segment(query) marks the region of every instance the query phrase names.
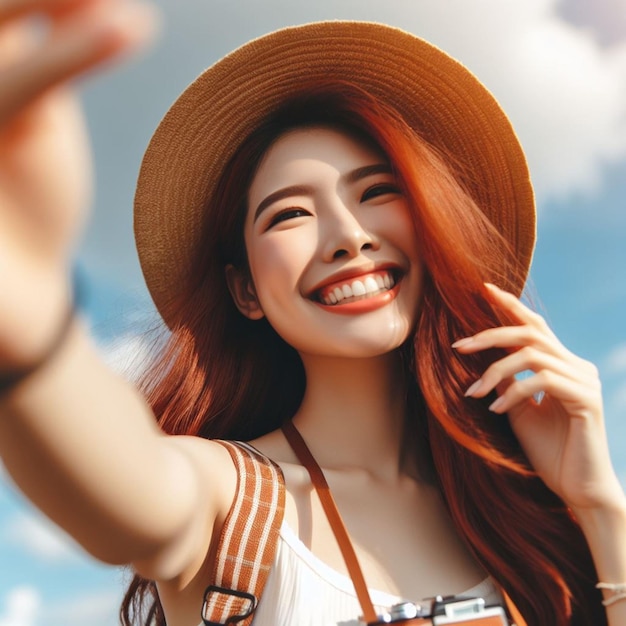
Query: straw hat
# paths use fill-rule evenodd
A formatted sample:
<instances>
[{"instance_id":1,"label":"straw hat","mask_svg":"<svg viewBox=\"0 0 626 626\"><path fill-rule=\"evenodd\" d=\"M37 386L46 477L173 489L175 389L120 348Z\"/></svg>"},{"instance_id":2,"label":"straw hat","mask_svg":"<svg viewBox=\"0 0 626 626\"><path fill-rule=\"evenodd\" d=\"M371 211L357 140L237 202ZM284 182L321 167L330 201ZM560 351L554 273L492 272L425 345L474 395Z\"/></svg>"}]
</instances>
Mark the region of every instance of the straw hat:
<instances>
[{"instance_id":1,"label":"straw hat","mask_svg":"<svg viewBox=\"0 0 626 626\"><path fill-rule=\"evenodd\" d=\"M135 200L135 236L142 269L153 300L167 324L171 318L170 307L184 282L199 242L201 218L206 199L213 192L225 163L256 125L312 79L337 77L349 80L396 108L411 126L434 145L443 148L474 174L469 190L480 207L510 243L524 267L530 266L535 236L535 214L533 193L523 152L506 115L491 94L466 68L437 48L407 32L381 24L332 21L285 28L245 44L205 71L187 88L166 114L148 146L141 168Z\"/></svg>"}]
</instances>

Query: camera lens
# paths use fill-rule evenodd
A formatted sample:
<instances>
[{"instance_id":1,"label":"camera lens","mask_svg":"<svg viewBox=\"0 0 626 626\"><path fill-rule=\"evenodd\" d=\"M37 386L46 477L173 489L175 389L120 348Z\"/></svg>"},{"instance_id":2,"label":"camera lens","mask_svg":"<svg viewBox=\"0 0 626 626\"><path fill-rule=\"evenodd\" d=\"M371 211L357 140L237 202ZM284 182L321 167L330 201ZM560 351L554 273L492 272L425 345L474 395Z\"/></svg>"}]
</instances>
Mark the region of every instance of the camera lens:
<instances>
[{"instance_id":1,"label":"camera lens","mask_svg":"<svg viewBox=\"0 0 626 626\"><path fill-rule=\"evenodd\" d=\"M389 613L392 620L393 621L400 619L410 619L414 618L418 616L418 612L417 607L414 603L410 602L405 602L394 605L389 609Z\"/></svg>"}]
</instances>

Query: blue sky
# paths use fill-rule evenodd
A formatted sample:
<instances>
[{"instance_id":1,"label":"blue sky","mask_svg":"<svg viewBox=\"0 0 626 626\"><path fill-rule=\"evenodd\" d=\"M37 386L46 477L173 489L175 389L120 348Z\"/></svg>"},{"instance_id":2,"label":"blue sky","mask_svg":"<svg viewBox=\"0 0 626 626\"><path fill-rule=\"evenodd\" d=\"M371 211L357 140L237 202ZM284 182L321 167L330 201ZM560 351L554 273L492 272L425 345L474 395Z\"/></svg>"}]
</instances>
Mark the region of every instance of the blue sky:
<instances>
[{"instance_id":1,"label":"blue sky","mask_svg":"<svg viewBox=\"0 0 626 626\"><path fill-rule=\"evenodd\" d=\"M89 125L93 133L98 183L94 215L80 252L81 264L88 278L87 301L94 331L108 358L119 364L142 352L137 330L153 317L135 256L132 235L132 194L141 156L152 131L171 101L199 71L244 41L284 25L320 19L372 19L400 26L432 41L463 61L487 84L508 111L526 150L538 194L539 236L531 277L543 311L566 346L599 365L603 379L607 424L613 458L622 482L626 484L626 284L626 0L524 0L388 0L384 3L364 0L323 0L307 4L284 0L187 0L179 2L161 0L167 21L163 37L151 53L101 80L87 82L84 89ZM91 562L66 538L31 509L0 474L0 626L114 626L123 573Z\"/></svg>"}]
</instances>

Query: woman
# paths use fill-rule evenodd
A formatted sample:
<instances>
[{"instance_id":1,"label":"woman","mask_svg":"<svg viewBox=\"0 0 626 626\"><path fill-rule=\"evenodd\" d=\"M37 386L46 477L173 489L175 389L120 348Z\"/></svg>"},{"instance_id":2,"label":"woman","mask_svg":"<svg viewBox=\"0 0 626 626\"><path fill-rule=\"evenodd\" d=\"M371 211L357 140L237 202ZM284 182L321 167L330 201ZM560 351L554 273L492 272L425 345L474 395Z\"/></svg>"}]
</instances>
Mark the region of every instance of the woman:
<instances>
[{"instance_id":1,"label":"woman","mask_svg":"<svg viewBox=\"0 0 626 626\"><path fill-rule=\"evenodd\" d=\"M137 242L148 286L172 335L163 356L144 379L144 396L105 370L79 324L68 315L67 243L74 223L66 206L81 204L71 180L60 188L73 197L57 199L45 178L40 197L26 197L41 163L29 159L29 186L6 183L8 238L1 248L21 273L9 276L0 328L3 381L1 450L10 473L30 498L95 556L107 562L132 564L138 575L122 608L127 620L144 598L151 615L137 622L195 626L221 533L241 481L226 447L210 438L244 439L279 465L285 478L286 502L275 564L254 621L259 624L355 623L360 607L353 593L337 588L346 569L308 476L279 426L290 417L323 469L348 530L377 609L396 599L471 592L498 603L509 597L518 624L620 624L626 619L623 584L626 579L626 501L608 459L596 370L564 349L542 321L505 290L520 293L532 252L534 216L525 162L504 114L481 85L454 61L410 35L377 24L329 23L277 32L241 48L208 71L174 105L154 136L142 166L136 201ZM37 132L43 110L13 113L50 84L86 64L83 50L69 52L53 69L34 71L21 95L0 105L13 164ZM108 23L95 2L65 4L55 15L59 28L92 25L93 62L131 45L127 36ZM326 601L307 601L308 584L287 583L300 558L317 571ZM51 306L43 319L31 309L24 285L47 287ZM518 382L513 376L529 368L536 374ZM596 581L605 582L606 612ZM14 0L7 13L27 4Z\"/></svg>"}]
</instances>

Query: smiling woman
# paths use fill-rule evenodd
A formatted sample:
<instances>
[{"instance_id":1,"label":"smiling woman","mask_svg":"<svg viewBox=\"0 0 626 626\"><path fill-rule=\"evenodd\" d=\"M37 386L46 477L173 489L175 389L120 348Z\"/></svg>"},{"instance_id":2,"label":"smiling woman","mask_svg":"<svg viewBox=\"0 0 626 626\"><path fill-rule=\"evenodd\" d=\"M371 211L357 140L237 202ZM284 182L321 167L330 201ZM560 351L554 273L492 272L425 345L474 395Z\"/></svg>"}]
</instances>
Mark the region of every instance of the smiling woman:
<instances>
[{"instance_id":1,"label":"smiling woman","mask_svg":"<svg viewBox=\"0 0 626 626\"><path fill-rule=\"evenodd\" d=\"M55 79L35 52L31 88L19 93L18 84L0 82L3 172L30 146L33 158L23 179L0 178L1 208L0 252L18 272L0 277L8 305L0 311L0 450L15 481L36 504L101 561L131 564L136 572L120 612L123 625L188 626L226 624L234 619L257 626L468 623L479 625L548 626L622 624L626 616L626 501L608 457L596 368L565 350L540 317L519 302L534 245L534 205L525 160L508 120L490 94L461 65L419 38L377 23L331 22L286 29L247 44L204 72L170 109L148 147L138 183L135 222L138 249L148 286L170 332L168 343L137 389L118 379L101 363L80 323L67 315L67 258L71 228L47 232L49 222L74 225L65 202L33 200L28 189L44 170L58 172L57 162L32 143L41 127L15 115L15 88L25 115L43 115L47 85L72 74L60 58ZM47 2L55 26L72 29L73 18L97 28L104 18L94 3ZM8 30L16 13L31 14L33 1L12 0L0 17ZM29 299L49 277L50 309L31 309ZM22 318L26 311L39 331L34 340ZM56 182L73 194L72 176ZM515 375L527 369L535 373L521 381ZM33 243L60 235L43 248ZM450 595L446 602L420 599Z\"/></svg>"},{"instance_id":2,"label":"smiling woman","mask_svg":"<svg viewBox=\"0 0 626 626\"><path fill-rule=\"evenodd\" d=\"M291 131L277 139L267 151L254 177L249 193L249 209L244 228L248 267L230 272L233 294L252 294L252 298L234 300L245 315L264 314L281 337L301 354L332 354L354 356L364 350L373 350L372 355L388 353L403 344L415 323L421 273L417 239L410 211L384 157L336 130L322 127L312 127ZM262 214L253 208L257 206L266 208ZM382 284L377 286L375 274Z\"/></svg>"}]
</instances>

